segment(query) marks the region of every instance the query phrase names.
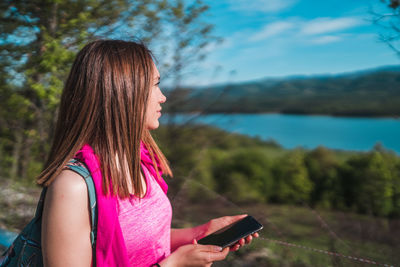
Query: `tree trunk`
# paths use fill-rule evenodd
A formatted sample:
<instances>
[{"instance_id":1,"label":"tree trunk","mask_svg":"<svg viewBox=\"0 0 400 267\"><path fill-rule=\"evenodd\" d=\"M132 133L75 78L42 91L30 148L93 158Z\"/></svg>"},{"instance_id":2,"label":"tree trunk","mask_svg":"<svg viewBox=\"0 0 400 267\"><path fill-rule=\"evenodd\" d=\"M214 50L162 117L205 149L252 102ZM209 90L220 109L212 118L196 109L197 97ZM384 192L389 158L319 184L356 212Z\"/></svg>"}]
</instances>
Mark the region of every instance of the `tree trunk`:
<instances>
[{"instance_id":1,"label":"tree trunk","mask_svg":"<svg viewBox=\"0 0 400 267\"><path fill-rule=\"evenodd\" d=\"M18 172L18 168L21 158L21 151L23 143L23 131L21 130L16 130L15 133L15 144L14 142L12 157L13 159L9 175L10 175L10 178L15 179L17 178Z\"/></svg>"},{"instance_id":2,"label":"tree trunk","mask_svg":"<svg viewBox=\"0 0 400 267\"><path fill-rule=\"evenodd\" d=\"M46 144L50 141L49 134L49 127L50 121L46 120L46 117L44 113L46 112L46 108L44 104L41 104L41 109L35 114L37 114L36 119L36 124L35 126L38 132L39 136L39 150L38 152L39 158L46 158L47 153L46 148Z\"/></svg>"},{"instance_id":3,"label":"tree trunk","mask_svg":"<svg viewBox=\"0 0 400 267\"><path fill-rule=\"evenodd\" d=\"M20 164L19 174L21 178L25 179L29 177L28 170L29 164L31 160L31 156L32 146L34 142L33 138L28 136L27 136L25 140L23 148L22 147L22 152Z\"/></svg>"}]
</instances>

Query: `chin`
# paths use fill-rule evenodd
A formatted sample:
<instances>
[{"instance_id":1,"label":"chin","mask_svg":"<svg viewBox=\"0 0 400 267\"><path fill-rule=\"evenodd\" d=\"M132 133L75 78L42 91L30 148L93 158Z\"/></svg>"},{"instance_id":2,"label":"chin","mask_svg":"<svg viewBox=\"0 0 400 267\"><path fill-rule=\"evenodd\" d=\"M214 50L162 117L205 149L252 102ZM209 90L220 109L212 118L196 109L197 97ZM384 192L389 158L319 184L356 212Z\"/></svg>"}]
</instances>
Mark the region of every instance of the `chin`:
<instances>
[{"instance_id":1,"label":"chin","mask_svg":"<svg viewBox=\"0 0 400 267\"><path fill-rule=\"evenodd\" d=\"M151 123L147 125L147 129L150 130L154 130L158 128L159 126L159 122L157 121L158 122Z\"/></svg>"}]
</instances>

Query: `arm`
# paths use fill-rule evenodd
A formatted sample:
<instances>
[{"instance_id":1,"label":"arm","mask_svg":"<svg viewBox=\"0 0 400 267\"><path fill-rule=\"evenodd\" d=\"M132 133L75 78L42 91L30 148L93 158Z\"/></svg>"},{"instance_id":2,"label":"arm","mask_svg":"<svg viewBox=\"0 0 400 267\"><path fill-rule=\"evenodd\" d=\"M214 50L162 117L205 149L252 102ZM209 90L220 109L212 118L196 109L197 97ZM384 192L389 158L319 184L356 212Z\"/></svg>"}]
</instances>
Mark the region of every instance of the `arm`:
<instances>
[{"instance_id":1,"label":"arm","mask_svg":"<svg viewBox=\"0 0 400 267\"><path fill-rule=\"evenodd\" d=\"M167 267L172 266L176 267L187 266L203 266L210 267L214 261L220 261L225 259L229 252L229 250L238 250L240 246L244 245L246 243L250 243L253 237L258 237L257 233L249 236L241 240L230 248L226 248L221 251L221 248L211 245L203 245L197 244L197 240L245 217L247 215L239 215L235 216L227 216L214 219L202 225L196 227L180 229L171 229L171 248L172 254L158 264L162 267Z\"/></svg>"},{"instance_id":2,"label":"arm","mask_svg":"<svg viewBox=\"0 0 400 267\"><path fill-rule=\"evenodd\" d=\"M201 225L196 227L190 228L175 229L171 229L171 252L175 251L175 250L181 246L189 244L193 244L192 243L195 238L197 240L201 238L201 236L204 236L205 228L204 230L204 225Z\"/></svg>"},{"instance_id":3,"label":"arm","mask_svg":"<svg viewBox=\"0 0 400 267\"><path fill-rule=\"evenodd\" d=\"M88 200L87 186L81 176L72 171L64 170L60 174L51 184L48 188L46 194L42 218L42 248L44 265L57 267L62 266L90 266L92 259L92 250L90 240L90 216Z\"/></svg>"}]
</instances>

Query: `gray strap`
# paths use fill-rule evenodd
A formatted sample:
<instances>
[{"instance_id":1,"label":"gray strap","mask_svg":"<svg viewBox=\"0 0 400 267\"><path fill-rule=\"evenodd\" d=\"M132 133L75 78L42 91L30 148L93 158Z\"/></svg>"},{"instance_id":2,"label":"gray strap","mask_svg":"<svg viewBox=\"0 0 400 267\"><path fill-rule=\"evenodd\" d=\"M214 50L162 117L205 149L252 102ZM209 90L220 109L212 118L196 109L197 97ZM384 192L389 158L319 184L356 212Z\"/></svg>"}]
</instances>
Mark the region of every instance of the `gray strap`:
<instances>
[{"instance_id":1,"label":"gray strap","mask_svg":"<svg viewBox=\"0 0 400 267\"><path fill-rule=\"evenodd\" d=\"M76 159L71 159L67 165L67 168L77 173L83 177L87 185L89 198L90 207L91 215L91 231L90 235L92 247L94 247L96 242L97 224L97 214L96 193L94 183L91 175L88 169L85 164L81 162ZM80 163L77 166L76 163Z\"/></svg>"}]
</instances>

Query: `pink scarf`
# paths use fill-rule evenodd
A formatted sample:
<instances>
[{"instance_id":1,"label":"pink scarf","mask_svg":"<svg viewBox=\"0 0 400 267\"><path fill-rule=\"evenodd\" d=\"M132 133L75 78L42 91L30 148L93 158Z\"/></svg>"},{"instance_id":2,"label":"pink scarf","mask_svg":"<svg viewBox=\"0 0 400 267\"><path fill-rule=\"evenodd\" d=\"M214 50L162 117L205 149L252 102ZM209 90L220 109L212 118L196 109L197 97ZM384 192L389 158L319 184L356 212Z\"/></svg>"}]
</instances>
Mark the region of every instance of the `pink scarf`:
<instances>
[{"instance_id":1,"label":"pink scarf","mask_svg":"<svg viewBox=\"0 0 400 267\"><path fill-rule=\"evenodd\" d=\"M155 169L149 152L143 142L140 143L141 160L141 164L144 164L147 168L153 177L155 177L158 183L166 195L168 190L168 186L165 181L161 177L162 174L161 167L159 160L156 155L154 155L157 166L157 168L159 171L160 178L158 178L157 173Z\"/></svg>"},{"instance_id":2,"label":"pink scarf","mask_svg":"<svg viewBox=\"0 0 400 267\"><path fill-rule=\"evenodd\" d=\"M97 202L97 211L98 217L96 243L95 254L96 252L96 257L95 261L97 266L129 266L129 262L125 243L118 219L117 208L117 196L104 196L102 189L102 177L99 160L90 146L86 144L77 153L75 157L85 163L91 174L95 185ZM168 186L163 179L158 178L149 153L145 145L141 142L140 146L141 152L141 164L146 166L150 173L155 177L163 191L167 194ZM156 158L157 165L161 175L161 170L158 158Z\"/></svg>"}]
</instances>

